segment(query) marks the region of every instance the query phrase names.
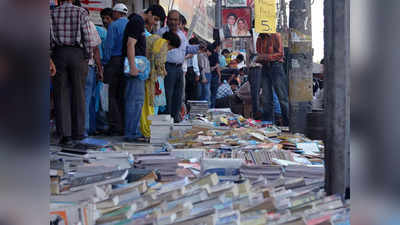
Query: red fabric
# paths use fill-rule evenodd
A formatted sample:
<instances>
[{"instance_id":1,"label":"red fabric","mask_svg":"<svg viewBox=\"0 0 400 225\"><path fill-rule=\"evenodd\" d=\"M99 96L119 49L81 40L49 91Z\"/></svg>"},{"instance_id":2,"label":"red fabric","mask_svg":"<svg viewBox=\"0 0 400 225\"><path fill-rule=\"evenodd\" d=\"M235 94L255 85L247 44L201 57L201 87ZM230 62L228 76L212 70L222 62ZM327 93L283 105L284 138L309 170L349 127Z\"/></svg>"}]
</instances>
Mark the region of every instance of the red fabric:
<instances>
[{"instance_id":1,"label":"red fabric","mask_svg":"<svg viewBox=\"0 0 400 225\"><path fill-rule=\"evenodd\" d=\"M257 52L260 56L265 55L266 55L268 63L269 62L275 62L273 61L283 62L284 60L284 56L282 40L281 36L278 32L274 34L265 34L263 39L260 34L257 40L256 44L256 48Z\"/></svg>"}]
</instances>

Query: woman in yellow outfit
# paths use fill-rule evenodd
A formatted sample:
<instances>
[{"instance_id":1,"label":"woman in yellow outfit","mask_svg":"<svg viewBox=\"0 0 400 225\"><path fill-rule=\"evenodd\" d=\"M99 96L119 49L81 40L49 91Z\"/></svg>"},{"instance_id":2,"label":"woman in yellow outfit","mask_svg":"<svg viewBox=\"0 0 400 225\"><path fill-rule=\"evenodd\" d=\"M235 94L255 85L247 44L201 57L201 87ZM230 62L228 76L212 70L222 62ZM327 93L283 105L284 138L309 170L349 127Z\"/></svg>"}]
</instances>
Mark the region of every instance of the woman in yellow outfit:
<instances>
[{"instance_id":1,"label":"woman in yellow outfit","mask_svg":"<svg viewBox=\"0 0 400 225\"><path fill-rule=\"evenodd\" d=\"M140 129L143 136L147 139L149 138L151 134L150 127L151 123L148 119L148 116L154 115L154 107L159 107L166 103L165 94L163 89L164 85L163 83L163 79L166 75L165 65L168 51L175 48L179 48L181 43L178 35L172 32L165 32L162 38L158 35L155 34L147 37L146 40L146 56L150 62L151 68L149 79L145 83L145 97L140 123Z\"/></svg>"}]
</instances>

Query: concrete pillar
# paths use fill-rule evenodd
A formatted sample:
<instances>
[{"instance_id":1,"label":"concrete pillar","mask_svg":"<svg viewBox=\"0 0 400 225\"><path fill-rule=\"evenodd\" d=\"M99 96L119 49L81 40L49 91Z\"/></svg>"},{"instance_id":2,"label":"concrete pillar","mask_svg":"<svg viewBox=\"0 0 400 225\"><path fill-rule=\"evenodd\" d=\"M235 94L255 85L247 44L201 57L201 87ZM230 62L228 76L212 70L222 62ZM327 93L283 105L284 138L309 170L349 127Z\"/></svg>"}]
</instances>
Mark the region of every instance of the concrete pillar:
<instances>
[{"instance_id":1,"label":"concrete pillar","mask_svg":"<svg viewBox=\"0 0 400 225\"><path fill-rule=\"evenodd\" d=\"M289 36L289 52L288 56L289 80L289 99L290 113L289 117L291 131L294 132L305 133L307 124L306 121L307 115L312 109L312 68L313 64L312 57L312 45L311 12L311 7L310 0L291 0L289 7L290 7Z\"/></svg>"},{"instance_id":2,"label":"concrete pillar","mask_svg":"<svg viewBox=\"0 0 400 225\"><path fill-rule=\"evenodd\" d=\"M344 194L350 183L350 168L349 170L350 148L350 36L350 0L325 0L324 12L325 16L325 60L326 58L324 84L326 124L325 157L326 159L326 190L328 194Z\"/></svg>"}]
</instances>

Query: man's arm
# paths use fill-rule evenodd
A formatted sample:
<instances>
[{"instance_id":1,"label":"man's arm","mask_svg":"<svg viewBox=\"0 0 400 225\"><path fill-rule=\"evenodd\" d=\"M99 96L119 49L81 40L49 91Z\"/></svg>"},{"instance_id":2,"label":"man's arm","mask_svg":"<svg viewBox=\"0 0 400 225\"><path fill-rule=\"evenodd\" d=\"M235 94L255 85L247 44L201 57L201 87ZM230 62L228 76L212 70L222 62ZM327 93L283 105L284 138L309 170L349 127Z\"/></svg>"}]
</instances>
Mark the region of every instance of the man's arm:
<instances>
[{"instance_id":1,"label":"man's arm","mask_svg":"<svg viewBox=\"0 0 400 225\"><path fill-rule=\"evenodd\" d=\"M98 80L103 81L103 70L101 61L100 56L100 51L99 46L96 46L94 49L94 54L93 56L97 67L98 73Z\"/></svg>"},{"instance_id":2,"label":"man's arm","mask_svg":"<svg viewBox=\"0 0 400 225\"><path fill-rule=\"evenodd\" d=\"M80 21L81 19L81 22L82 38L83 44L85 48L86 56L87 60L91 55L92 51L92 47L90 35L90 26L89 24L88 13L83 9L82 9Z\"/></svg>"},{"instance_id":3,"label":"man's arm","mask_svg":"<svg viewBox=\"0 0 400 225\"><path fill-rule=\"evenodd\" d=\"M271 62L280 60L283 56L284 55L283 51L283 47L282 40L280 33L276 33L275 35L277 36L275 36L277 43L278 41L278 52L271 54L268 55L267 58L268 61Z\"/></svg>"},{"instance_id":4,"label":"man's arm","mask_svg":"<svg viewBox=\"0 0 400 225\"><path fill-rule=\"evenodd\" d=\"M50 73L51 77L54 77L56 73L56 67L52 59L50 57L50 63L49 61L50 65L49 63L50 67Z\"/></svg>"},{"instance_id":5,"label":"man's arm","mask_svg":"<svg viewBox=\"0 0 400 225\"><path fill-rule=\"evenodd\" d=\"M130 67L130 75L135 76L137 76L139 72L139 71L136 66L135 59L135 46L137 42L137 40L131 37L128 37L127 46L127 54L128 60Z\"/></svg>"}]
</instances>

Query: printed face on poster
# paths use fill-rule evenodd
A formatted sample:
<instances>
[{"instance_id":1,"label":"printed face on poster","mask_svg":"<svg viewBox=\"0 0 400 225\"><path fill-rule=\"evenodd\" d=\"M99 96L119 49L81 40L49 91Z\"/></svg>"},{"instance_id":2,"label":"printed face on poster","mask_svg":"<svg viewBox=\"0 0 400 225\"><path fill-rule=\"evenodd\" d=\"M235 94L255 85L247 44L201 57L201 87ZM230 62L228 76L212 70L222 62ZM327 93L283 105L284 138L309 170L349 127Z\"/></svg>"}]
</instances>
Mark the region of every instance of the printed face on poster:
<instances>
[{"instance_id":1,"label":"printed face on poster","mask_svg":"<svg viewBox=\"0 0 400 225\"><path fill-rule=\"evenodd\" d=\"M251 29L251 9L249 8L224 8L222 11L222 20L224 37L226 38L235 37L250 37L251 35L250 31Z\"/></svg>"}]
</instances>

